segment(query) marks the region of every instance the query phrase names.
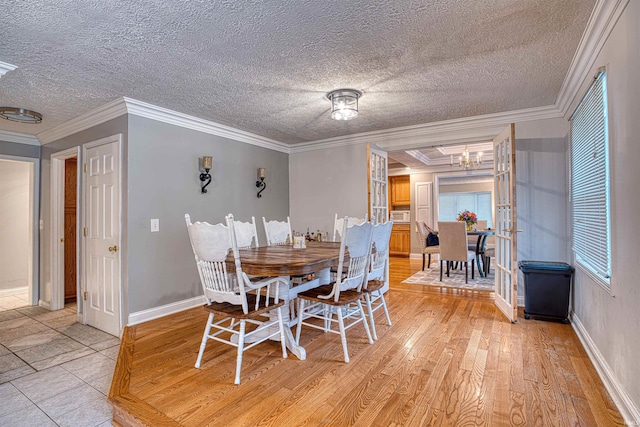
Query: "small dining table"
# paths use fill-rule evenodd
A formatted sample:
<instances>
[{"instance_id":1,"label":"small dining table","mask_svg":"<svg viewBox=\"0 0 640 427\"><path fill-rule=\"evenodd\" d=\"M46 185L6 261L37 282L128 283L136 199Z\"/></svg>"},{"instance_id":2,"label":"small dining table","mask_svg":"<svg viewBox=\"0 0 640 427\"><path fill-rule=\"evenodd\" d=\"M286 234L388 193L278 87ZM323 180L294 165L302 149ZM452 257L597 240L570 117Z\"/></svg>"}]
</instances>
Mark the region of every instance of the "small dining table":
<instances>
[{"instance_id":1,"label":"small dining table","mask_svg":"<svg viewBox=\"0 0 640 427\"><path fill-rule=\"evenodd\" d=\"M290 328L297 323L297 318L290 316L289 307L289 302L296 298L298 293L306 291L322 285L330 283L330 269L339 265L340 242L308 242L306 248L295 248L291 245L275 245L255 248L243 249L238 251L243 272L251 276L268 276L272 277L285 276L290 276L289 285L282 285L279 289L279 297L285 300L285 304L282 308L283 316L289 327L285 328L285 339L287 348L301 360L306 359L306 352L304 348L296 343ZM228 271L235 271L235 261L231 252L226 260ZM345 260L348 261L348 255L345 253Z\"/></svg>"},{"instance_id":2,"label":"small dining table","mask_svg":"<svg viewBox=\"0 0 640 427\"><path fill-rule=\"evenodd\" d=\"M485 277L484 268L480 268L480 257L482 254L483 267L485 261L484 256L484 252L486 248L486 243L487 237L496 234L493 230L488 229L486 230L477 230L467 231L467 236L478 236L475 252L476 254L476 263L479 273L480 277Z\"/></svg>"}]
</instances>

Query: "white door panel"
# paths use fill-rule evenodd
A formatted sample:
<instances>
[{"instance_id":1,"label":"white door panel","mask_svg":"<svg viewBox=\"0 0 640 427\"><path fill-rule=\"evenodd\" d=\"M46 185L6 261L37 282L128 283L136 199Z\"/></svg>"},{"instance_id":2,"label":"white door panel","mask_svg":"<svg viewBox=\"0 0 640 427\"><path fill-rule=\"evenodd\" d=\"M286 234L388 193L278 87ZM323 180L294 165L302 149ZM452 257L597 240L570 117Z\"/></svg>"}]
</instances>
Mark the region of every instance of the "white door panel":
<instances>
[{"instance_id":1,"label":"white door panel","mask_svg":"<svg viewBox=\"0 0 640 427\"><path fill-rule=\"evenodd\" d=\"M87 262L86 275L86 298L85 323L117 336L120 331L120 203L119 185L120 181L119 171L120 145L119 138L108 138L102 143L90 144L85 149L85 157L87 166L86 181L86 209L85 213L87 233L85 245Z\"/></svg>"},{"instance_id":2,"label":"white door panel","mask_svg":"<svg viewBox=\"0 0 640 427\"><path fill-rule=\"evenodd\" d=\"M511 322L515 322L517 317L517 239L515 177L515 129L512 123L499 135L494 140L494 183L495 205L495 243L496 247L495 268L495 303Z\"/></svg>"},{"instance_id":3,"label":"white door panel","mask_svg":"<svg viewBox=\"0 0 640 427\"><path fill-rule=\"evenodd\" d=\"M416 220L426 223L429 227L433 228L432 209L431 210L432 200L432 182L420 182L416 184Z\"/></svg>"}]
</instances>

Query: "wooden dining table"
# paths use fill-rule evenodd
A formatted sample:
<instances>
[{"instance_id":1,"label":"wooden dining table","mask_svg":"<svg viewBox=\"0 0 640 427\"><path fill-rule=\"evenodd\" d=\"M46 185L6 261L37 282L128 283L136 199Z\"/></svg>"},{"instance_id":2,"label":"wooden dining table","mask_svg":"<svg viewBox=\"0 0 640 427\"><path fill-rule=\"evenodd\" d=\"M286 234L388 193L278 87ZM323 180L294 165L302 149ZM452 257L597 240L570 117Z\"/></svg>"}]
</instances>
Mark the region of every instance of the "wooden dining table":
<instances>
[{"instance_id":1,"label":"wooden dining table","mask_svg":"<svg viewBox=\"0 0 640 427\"><path fill-rule=\"evenodd\" d=\"M285 339L287 348L301 360L306 359L306 352L304 348L296 343L290 328L297 323L297 318L291 315L289 308L289 302L294 300L298 293L306 291L331 282L330 269L339 265L340 242L308 242L306 248L295 248L291 245L276 245L238 250L243 272L251 276L289 276L288 285L281 285L278 298L285 299L285 304L282 309L285 322L290 326L285 329ZM231 252L226 260L228 271L235 271L235 261ZM348 254L344 259L348 262Z\"/></svg>"}]
</instances>

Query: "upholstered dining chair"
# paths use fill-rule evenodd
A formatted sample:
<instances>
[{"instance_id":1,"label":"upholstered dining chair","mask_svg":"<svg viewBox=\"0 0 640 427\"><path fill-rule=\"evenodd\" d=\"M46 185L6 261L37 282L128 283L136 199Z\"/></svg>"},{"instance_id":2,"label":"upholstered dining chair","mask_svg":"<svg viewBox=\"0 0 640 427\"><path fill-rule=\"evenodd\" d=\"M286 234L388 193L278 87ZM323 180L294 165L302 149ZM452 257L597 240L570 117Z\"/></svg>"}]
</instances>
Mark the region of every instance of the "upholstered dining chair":
<instances>
[{"instance_id":1,"label":"upholstered dining chair","mask_svg":"<svg viewBox=\"0 0 640 427\"><path fill-rule=\"evenodd\" d=\"M374 343L368 326L362 303L363 295L362 288L368 272L371 251L372 225L368 222L358 225L351 226L346 218L343 225L343 237L340 247L338 271L345 271L345 274L338 274L334 283L321 286L298 294L298 322L296 332L296 341L299 345L302 325L341 335L345 363L349 363L349 359L346 336L346 330L362 322L370 344ZM338 331L332 328L333 323L338 323ZM309 322L308 319L322 320L320 322ZM337 314L337 320L333 318L333 314Z\"/></svg>"},{"instance_id":2,"label":"upholstered dining chair","mask_svg":"<svg viewBox=\"0 0 640 427\"><path fill-rule=\"evenodd\" d=\"M339 241L342 237L342 235L345 218L348 218L348 222L349 226L358 225L368 221L368 214L365 214L364 218L352 217L338 217L338 214L336 212L334 220L334 229L333 234L332 241L335 242Z\"/></svg>"},{"instance_id":3,"label":"upholstered dining chair","mask_svg":"<svg viewBox=\"0 0 640 427\"><path fill-rule=\"evenodd\" d=\"M422 265L422 270L426 269L425 268L425 259L427 255L428 258L427 268L430 268L431 260L431 256L436 254L440 255L440 249L439 245L428 245L428 237L429 233L434 233L434 231L427 226L424 222L420 221L416 221L416 225L418 230L418 239L421 245L422 257L423 262Z\"/></svg>"},{"instance_id":4,"label":"upholstered dining chair","mask_svg":"<svg viewBox=\"0 0 640 427\"><path fill-rule=\"evenodd\" d=\"M269 246L276 245L291 244L293 243L292 228L291 230L290 219L287 215L286 221L281 221L273 220L267 221L265 217L262 217L268 247Z\"/></svg>"},{"instance_id":5,"label":"upholstered dining chair","mask_svg":"<svg viewBox=\"0 0 640 427\"><path fill-rule=\"evenodd\" d=\"M445 222L439 221L438 225L440 249L440 281L442 281L443 269L443 262L447 263L447 276L449 278L450 262L457 262L464 263L465 269L465 283L468 283L468 262L471 261L471 266L472 280L474 277L475 251L468 250L466 226L464 222L457 221L451 222Z\"/></svg>"},{"instance_id":6,"label":"upholstered dining chair","mask_svg":"<svg viewBox=\"0 0 640 427\"><path fill-rule=\"evenodd\" d=\"M377 341L377 335L374 318L374 312L383 307L387 322L390 327L392 324L382 290L387 280L388 269L389 243L393 222L391 221L385 223L381 223L373 226L372 242L370 266L366 281L364 283L363 290L371 327L373 339Z\"/></svg>"},{"instance_id":7,"label":"upholstered dining chair","mask_svg":"<svg viewBox=\"0 0 640 427\"><path fill-rule=\"evenodd\" d=\"M243 271L239 256L232 215L226 216L226 224L211 224L204 222L191 223L190 215L186 213L185 218L187 228L206 302L205 309L209 314L195 366L200 368L207 341L214 340L237 347L235 384L240 384L240 374L244 350L252 347L266 340L279 336L281 343L283 358L287 357L285 342L284 327L281 309L285 301L269 295L268 285L275 284L276 290L281 281L288 281L288 277L271 277L252 282ZM233 253L235 272L228 272L226 262L229 251ZM247 333L246 329L247 322L258 326ZM262 290L266 290L264 299L259 298ZM276 315L269 315L275 311Z\"/></svg>"}]
</instances>

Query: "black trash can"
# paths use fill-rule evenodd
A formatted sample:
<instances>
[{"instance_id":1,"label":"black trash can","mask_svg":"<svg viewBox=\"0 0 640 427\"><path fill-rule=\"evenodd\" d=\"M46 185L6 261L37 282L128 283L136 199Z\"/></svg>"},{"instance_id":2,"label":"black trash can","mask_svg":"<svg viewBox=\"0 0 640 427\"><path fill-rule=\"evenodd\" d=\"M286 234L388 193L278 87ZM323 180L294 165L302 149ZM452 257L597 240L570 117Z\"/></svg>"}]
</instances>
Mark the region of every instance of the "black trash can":
<instances>
[{"instance_id":1,"label":"black trash can","mask_svg":"<svg viewBox=\"0 0 640 427\"><path fill-rule=\"evenodd\" d=\"M559 320L564 323L568 323L570 289L574 269L571 265L561 262L531 261L520 261L518 265L524 276L525 298L525 320L532 316L536 318Z\"/></svg>"}]
</instances>

